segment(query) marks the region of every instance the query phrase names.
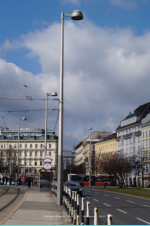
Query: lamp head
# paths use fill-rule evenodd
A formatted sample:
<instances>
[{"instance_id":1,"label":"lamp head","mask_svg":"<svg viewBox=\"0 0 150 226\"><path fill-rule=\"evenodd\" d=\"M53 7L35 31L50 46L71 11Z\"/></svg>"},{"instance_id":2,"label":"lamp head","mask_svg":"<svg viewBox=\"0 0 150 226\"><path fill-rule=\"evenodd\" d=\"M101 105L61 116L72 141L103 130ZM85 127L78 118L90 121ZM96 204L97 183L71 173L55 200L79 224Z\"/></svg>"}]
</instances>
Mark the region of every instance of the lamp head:
<instances>
[{"instance_id":1,"label":"lamp head","mask_svg":"<svg viewBox=\"0 0 150 226\"><path fill-rule=\"evenodd\" d=\"M24 117L23 116L22 120L25 121L28 119Z\"/></svg>"},{"instance_id":2,"label":"lamp head","mask_svg":"<svg viewBox=\"0 0 150 226\"><path fill-rule=\"evenodd\" d=\"M88 130L92 130L92 127L89 127Z\"/></svg>"},{"instance_id":3,"label":"lamp head","mask_svg":"<svg viewBox=\"0 0 150 226\"><path fill-rule=\"evenodd\" d=\"M72 12L74 13L71 14L71 19L76 20L82 20L83 19L83 15L81 11L80 10L76 10Z\"/></svg>"},{"instance_id":4,"label":"lamp head","mask_svg":"<svg viewBox=\"0 0 150 226\"><path fill-rule=\"evenodd\" d=\"M52 91L51 96L57 96L57 92L53 92Z\"/></svg>"}]
</instances>

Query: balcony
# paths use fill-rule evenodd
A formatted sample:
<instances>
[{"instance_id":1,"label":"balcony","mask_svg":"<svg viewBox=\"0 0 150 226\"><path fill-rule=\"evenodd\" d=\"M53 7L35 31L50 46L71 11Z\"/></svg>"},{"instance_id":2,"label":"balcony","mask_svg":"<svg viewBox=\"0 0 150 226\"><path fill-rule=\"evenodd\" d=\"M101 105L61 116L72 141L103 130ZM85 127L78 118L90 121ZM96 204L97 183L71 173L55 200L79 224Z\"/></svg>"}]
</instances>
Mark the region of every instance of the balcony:
<instances>
[{"instance_id":1,"label":"balcony","mask_svg":"<svg viewBox=\"0 0 150 226\"><path fill-rule=\"evenodd\" d=\"M141 135L141 131L137 131L136 133L135 131L135 136L140 136Z\"/></svg>"},{"instance_id":2,"label":"balcony","mask_svg":"<svg viewBox=\"0 0 150 226\"><path fill-rule=\"evenodd\" d=\"M123 135L123 139L126 139L131 138L132 134L133 133L128 133L130 134Z\"/></svg>"}]
</instances>

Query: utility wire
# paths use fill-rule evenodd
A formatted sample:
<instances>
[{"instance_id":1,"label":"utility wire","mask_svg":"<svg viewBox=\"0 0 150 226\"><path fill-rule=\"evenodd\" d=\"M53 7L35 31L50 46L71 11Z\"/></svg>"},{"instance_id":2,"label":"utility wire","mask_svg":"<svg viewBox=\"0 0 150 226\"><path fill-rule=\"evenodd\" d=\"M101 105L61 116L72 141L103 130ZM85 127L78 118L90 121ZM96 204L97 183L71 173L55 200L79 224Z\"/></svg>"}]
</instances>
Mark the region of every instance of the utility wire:
<instances>
[{"instance_id":1,"label":"utility wire","mask_svg":"<svg viewBox=\"0 0 150 226\"><path fill-rule=\"evenodd\" d=\"M29 88L35 91L46 95L46 93L40 92L40 91L28 86L14 80L8 77L4 76L0 74L0 76L1 76L7 79L19 84L26 88Z\"/></svg>"},{"instance_id":2,"label":"utility wire","mask_svg":"<svg viewBox=\"0 0 150 226\"><path fill-rule=\"evenodd\" d=\"M33 110L8 110L10 111L6 110L0 110L0 112L9 112L7 113L16 112L23 112L36 111L45 111L46 109L35 109ZM54 111L55 110L59 110L57 109L53 108L55 109L47 109L49 111L50 110Z\"/></svg>"}]
</instances>

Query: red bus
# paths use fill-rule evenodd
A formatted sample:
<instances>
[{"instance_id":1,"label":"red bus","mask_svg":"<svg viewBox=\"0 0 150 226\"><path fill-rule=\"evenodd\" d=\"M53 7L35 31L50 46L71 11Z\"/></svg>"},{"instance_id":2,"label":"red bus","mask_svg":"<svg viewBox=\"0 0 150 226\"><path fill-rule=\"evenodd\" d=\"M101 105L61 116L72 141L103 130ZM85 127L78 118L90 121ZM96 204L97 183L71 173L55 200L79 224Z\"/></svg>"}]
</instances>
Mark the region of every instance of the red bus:
<instances>
[{"instance_id":1,"label":"red bus","mask_svg":"<svg viewBox=\"0 0 150 226\"><path fill-rule=\"evenodd\" d=\"M92 175L91 178L91 186L115 186L117 185L115 177L111 175L112 176L108 175ZM79 174L68 174L68 180L71 181L78 181L81 185L84 180L84 186L89 186L89 175Z\"/></svg>"}]
</instances>

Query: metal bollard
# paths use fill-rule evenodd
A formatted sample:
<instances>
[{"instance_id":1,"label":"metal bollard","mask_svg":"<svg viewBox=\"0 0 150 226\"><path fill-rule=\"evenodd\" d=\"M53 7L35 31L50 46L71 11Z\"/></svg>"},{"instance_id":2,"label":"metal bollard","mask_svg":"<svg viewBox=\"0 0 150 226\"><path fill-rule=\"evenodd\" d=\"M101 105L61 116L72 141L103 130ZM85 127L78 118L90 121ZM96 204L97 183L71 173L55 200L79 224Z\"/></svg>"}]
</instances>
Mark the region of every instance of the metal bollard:
<instances>
[{"instance_id":1,"label":"metal bollard","mask_svg":"<svg viewBox=\"0 0 150 226\"><path fill-rule=\"evenodd\" d=\"M79 215L79 194L77 194L77 215Z\"/></svg>"},{"instance_id":2,"label":"metal bollard","mask_svg":"<svg viewBox=\"0 0 150 226\"><path fill-rule=\"evenodd\" d=\"M81 213L81 223L84 223L84 198L82 198L82 202Z\"/></svg>"},{"instance_id":3,"label":"metal bollard","mask_svg":"<svg viewBox=\"0 0 150 226\"><path fill-rule=\"evenodd\" d=\"M95 207L94 210L94 225L98 225L98 207Z\"/></svg>"},{"instance_id":4,"label":"metal bollard","mask_svg":"<svg viewBox=\"0 0 150 226\"><path fill-rule=\"evenodd\" d=\"M75 191L74 204L74 209L77 210L77 192Z\"/></svg>"},{"instance_id":5,"label":"metal bollard","mask_svg":"<svg viewBox=\"0 0 150 226\"><path fill-rule=\"evenodd\" d=\"M90 210L90 202L87 202L87 208L86 221L86 225L89 225L90 221L90 212L89 214Z\"/></svg>"},{"instance_id":6,"label":"metal bollard","mask_svg":"<svg viewBox=\"0 0 150 226\"><path fill-rule=\"evenodd\" d=\"M67 200L67 213L69 216L69 200Z\"/></svg>"},{"instance_id":7,"label":"metal bollard","mask_svg":"<svg viewBox=\"0 0 150 226\"><path fill-rule=\"evenodd\" d=\"M113 224L112 221L112 216L113 215L109 214L107 216L107 223L108 221L107 225L112 225Z\"/></svg>"},{"instance_id":8,"label":"metal bollard","mask_svg":"<svg viewBox=\"0 0 150 226\"><path fill-rule=\"evenodd\" d=\"M72 195L71 206L71 223L73 223L73 219L74 211L74 191L72 191Z\"/></svg>"},{"instance_id":9,"label":"metal bollard","mask_svg":"<svg viewBox=\"0 0 150 226\"><path fill-rule=\"evenodd\" d=\"M80 225L79 220L80 216L79 218L79 215L77 215L77 221L76 225Z\"/></svg>"},{"instance_id":10,"label":"metal bollard","mask_svg":"<svg viewBox=\"0 0 150 226\"><path fill-rule=\"evenodd\" d=\"M73 224L76 225L77 216L77 212L78 211L74 210L74 220Z\"/></svg>"}]
</instances>

